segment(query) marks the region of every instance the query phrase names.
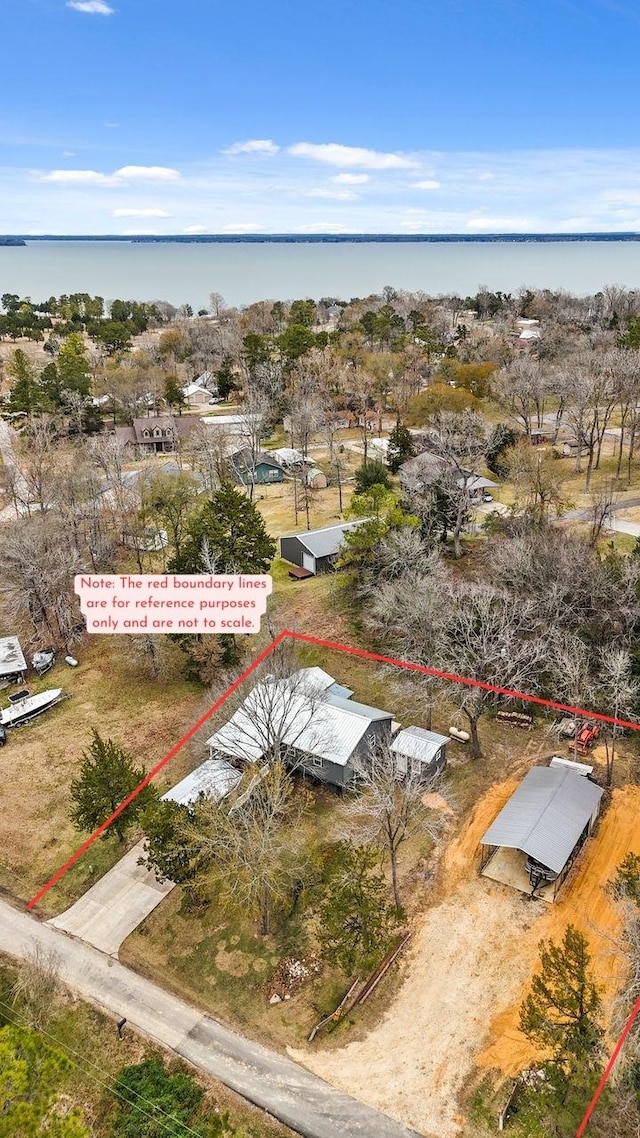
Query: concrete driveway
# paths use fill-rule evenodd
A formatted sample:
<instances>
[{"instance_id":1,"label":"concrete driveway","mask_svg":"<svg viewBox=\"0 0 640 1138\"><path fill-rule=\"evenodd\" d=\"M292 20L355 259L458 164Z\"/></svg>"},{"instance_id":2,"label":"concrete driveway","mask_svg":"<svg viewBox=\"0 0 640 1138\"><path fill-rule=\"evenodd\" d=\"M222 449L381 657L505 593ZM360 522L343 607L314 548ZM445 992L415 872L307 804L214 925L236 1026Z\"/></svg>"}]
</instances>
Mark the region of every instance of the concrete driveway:
<instances>
[{"instance_id":1,"label":"concrete driveway","mask_svg":"<svg viewBox=\"0 0 640 1138\"><path fill-rule=\"evenodd\" d=\"M71 934L111 956L117 956L122 943L153 910L174 887L174 882L158 883L154 873L137 864L144 851L144 842L140 843L133 848L71 907L47 923L55 928Z\"/></svg>"},{"instance_id":2,"label":"concrete driveway","mask_svg":"<svg viewBox=\"0 0 640 1138\"><path fill-rule=\"evenodd\" d=\"M102 1007L118 1018L126 1017L129 1025L171 1050L307 1138L416 1138L415 1132L336 1089L287 1058L241 1036L107 956L0 900L0 946L5 953L22 960L39 945L44 951L58 954L60 980L79 996Z\"/></svg>"}]
</instances>

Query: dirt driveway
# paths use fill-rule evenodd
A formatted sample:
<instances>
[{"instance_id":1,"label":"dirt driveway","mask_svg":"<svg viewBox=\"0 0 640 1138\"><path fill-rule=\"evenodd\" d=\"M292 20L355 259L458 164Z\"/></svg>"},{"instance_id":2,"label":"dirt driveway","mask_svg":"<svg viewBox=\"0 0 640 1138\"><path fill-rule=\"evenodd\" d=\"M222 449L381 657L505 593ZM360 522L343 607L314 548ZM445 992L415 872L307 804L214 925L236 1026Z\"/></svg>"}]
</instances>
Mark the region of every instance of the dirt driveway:
<instances>
[{"instance_id":1,"label":"dirt driveway","mask_svg":"<svg viewBox=\"0 0 640 1138\"><path fill-rule=\"evenodd\" d=\"M616 931L616 917L603 887L628 849L640 850L640 833L636 824L640 807L640 787L616 791L598 833L581 854L557 904L532 901L515 890L478 877L474 857L478 840L518 783L511 781L492 788L479 802L468 824L445 852L442 870L443 889L450 894L424 915L403 965L404 981L398 995L379 1025L364 1039L333 1051L295 1052L297 1058L328 1081L421 1132L441 1138L455 1138L462 1126L458 1101L478 1065L512 1074L532 1059L531 1047L517 1029L518 1011L537 961L539 940L545 937L559 938L570 921L582 928L591 942L598 977L609 997L616 982L610 948L598 931Z\"/></svg>"}]
</instances>

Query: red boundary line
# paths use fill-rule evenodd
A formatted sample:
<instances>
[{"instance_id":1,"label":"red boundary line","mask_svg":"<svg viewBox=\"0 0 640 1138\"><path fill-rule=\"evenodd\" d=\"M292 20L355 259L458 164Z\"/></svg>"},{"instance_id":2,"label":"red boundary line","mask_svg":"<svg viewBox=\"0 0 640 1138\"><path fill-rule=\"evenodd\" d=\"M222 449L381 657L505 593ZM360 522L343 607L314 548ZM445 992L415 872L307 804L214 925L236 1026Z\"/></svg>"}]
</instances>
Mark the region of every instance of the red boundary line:
<instances>
[{"instance_id":1,"label":"red boundary line","mask_svg":"<svg viewBox=\"0 0 640 1138\"><path fill-rule=\"evenodd\" d=\"M174 746L164 758L150 771L140 783L117 808L94 832L26 905L26 911L31 910L108 828L135 798L213 715L253 672L270 654L279 643L288 636L286 632L281 632L253 661L250 665L209 709Z\"/></svg>"},{"instance_id":2,"label":"red boundary line","mask_svg":"<svg viewBox=\"0 0 640 1138\"><path fill-rule=\"evenodd\" d=\"M457 683L547 707L553 710L562 711L633 730L640 730L640 724L513 690L406 661L363 649L290 630L284 630L262 651L211 707L174 746L117 808L95 831L27 904L26 911L31 910L80 858L137 796L271 653L281 642L287 638L418 673ZM640 1000L638 1000L627 1021L575 1137L582 1137L599 1099L609 1079L616 1061L635 1020L640 1013Z\"/></svg>"},{"instance_id":3,"label":"red boundary line","mask_svg":"<svg viewBox=\"0 0 640 1138\"><path fill-rule=\"evenodd\" d=\"M591 1117L599 1099L609 1079L616 1061L636 1018L640 1012L640 998L634 1006L611 1056L600 1081L577 1132L576 1138L582 1138Z\"/></svg>"}]
</instances>

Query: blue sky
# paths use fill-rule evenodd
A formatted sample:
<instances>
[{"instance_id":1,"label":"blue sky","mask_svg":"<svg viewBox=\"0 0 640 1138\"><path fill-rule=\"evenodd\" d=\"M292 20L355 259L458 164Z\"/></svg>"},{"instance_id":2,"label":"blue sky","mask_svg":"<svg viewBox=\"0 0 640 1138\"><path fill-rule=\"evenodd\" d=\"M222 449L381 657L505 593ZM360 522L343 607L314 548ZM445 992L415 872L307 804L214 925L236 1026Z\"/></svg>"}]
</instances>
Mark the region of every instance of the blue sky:
<instances>
[{"instance_id":1,"label":"blue sky","mask_svg":"<svg viewBox=\"0 0 640 1138\"><path fill-rule=\"evenodd\" d=\"M0 130L0 232L113 233L142 232L464 232L640 230L640 163L638 69L640 54L640 0L342 0L338 5L305 0L0 0L0 37L4 45Z\"/></svg>"}]
</instances>

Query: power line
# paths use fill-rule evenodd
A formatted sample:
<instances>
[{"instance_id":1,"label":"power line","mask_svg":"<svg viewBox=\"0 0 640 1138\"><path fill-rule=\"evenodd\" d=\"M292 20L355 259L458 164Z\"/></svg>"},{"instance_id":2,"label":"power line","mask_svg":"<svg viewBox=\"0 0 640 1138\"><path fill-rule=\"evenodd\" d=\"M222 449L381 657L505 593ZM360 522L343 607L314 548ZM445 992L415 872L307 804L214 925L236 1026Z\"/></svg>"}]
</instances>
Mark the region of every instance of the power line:
<instances>
[{"instance_id":1,"label":"power line","mask_svg":"<svg viewBox=\"0 0 640 1138\"><path fill-rule=\"evenodd\" d=\"M130 1093L151 1108L152 1113L145 1110L137 1103L133 1103L128 1099L111 1084L96 1076L83 1065L87 1063L108 1080L111 1076L94 1062L87 1059L61 1041L50 1032L31 1021L13 1006L0 999L0 1007L4 1008L11 1016L23 1021L17 1025L29 1028L50 1039L75 1067L98 1085L128 1106L137 1110L148 1119L160 1125L171 1138L175 1138L175 1126L180 1126L186 1135L192 1135L196 1138L203 1138L200 1134L184 1122L176 1118L131 1087ZM158 1115L163 1115L173 1126L166 1125ZM79 1062L71 1056L76 1056L85 1062Z\"/></svg>"}]
</instances>

